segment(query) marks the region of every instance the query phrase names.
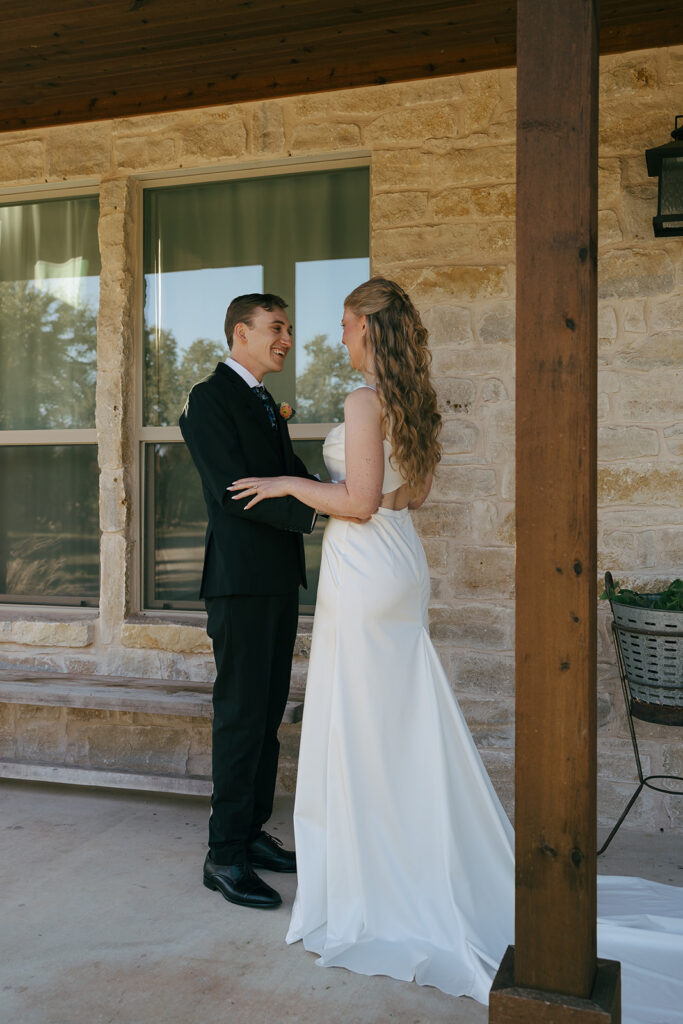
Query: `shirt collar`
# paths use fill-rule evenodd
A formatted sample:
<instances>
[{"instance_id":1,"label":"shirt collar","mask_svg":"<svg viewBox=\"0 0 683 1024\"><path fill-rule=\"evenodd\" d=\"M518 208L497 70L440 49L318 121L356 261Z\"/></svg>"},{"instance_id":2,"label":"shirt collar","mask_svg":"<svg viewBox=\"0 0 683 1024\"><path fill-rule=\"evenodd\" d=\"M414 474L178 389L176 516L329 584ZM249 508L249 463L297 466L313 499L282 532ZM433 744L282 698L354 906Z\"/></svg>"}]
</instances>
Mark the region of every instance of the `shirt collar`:
<instances>
[{"instance_id":1,"label":"shirt collar","mask_svg":"<svg viewBox=\"0 0 683 1024\"><path fill-rule=\"evenodd\" d=\"M251 388L263 385L250 371L237 361L229 357L224 363L240 376Z\"/></svg>"}]
</instances>

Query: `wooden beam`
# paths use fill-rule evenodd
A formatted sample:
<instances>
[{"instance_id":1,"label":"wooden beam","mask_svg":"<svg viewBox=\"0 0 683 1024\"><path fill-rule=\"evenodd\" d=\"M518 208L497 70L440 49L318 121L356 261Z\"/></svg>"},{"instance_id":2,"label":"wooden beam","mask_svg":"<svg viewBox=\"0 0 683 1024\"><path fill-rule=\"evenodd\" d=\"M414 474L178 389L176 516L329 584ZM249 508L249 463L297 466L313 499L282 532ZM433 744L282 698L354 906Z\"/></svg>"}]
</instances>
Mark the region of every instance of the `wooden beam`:
<instances>
[{"instance_id":1,"label":"wooden beam","mask_svg":"<svg viewBox=\"0 0 683 1024\"><path fill-rule=\"evenodd\" d=\"M21 4L0 0L4 44L0 58L0 132L271 98L515 66L515 0L288 0L202 0L188 17L186 0L26 0ZM683 6L679 0L603 0L600 39L601 53L683 43Z\"/></svg>"},{"instance_id":2,"label":"wooden beam","mask_svg":"<svg viewBox=\"0 0 683 1024\"><path fill-rule=\"evenodd\" d=\"M518 0L517 280L516 449L516 923L514 957L514 998L499 976L491 1004L491 1022L618 1020L618 1003L611 997L608 1009L590 1006L596 978L596 664L597 280L598 0ZM570 1000L572 1015L559 1009ZM554 997L539 1001L539 990Z\"/></svg>"}]
</instances>

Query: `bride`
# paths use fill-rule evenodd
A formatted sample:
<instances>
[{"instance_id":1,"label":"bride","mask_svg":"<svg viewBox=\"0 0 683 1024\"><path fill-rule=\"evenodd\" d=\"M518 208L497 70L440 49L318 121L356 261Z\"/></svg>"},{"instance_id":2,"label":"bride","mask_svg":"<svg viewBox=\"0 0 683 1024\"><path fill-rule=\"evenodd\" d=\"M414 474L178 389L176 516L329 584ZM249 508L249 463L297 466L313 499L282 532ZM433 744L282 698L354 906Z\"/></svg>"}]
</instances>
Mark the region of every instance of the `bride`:
<instances>
[{"instance_id":1,"label":"bride","mask_svg":"<svg viewBox=\"0 0 683 1024\"><path fill-rule=\"evenodd\" d=\"M512 828L492 786L428 634L429 579L426 560L409 513L425 501L440 454L440 419L430 378L427 333L409 296L392 281L374 278L354 290L344 302L343 337L352 367L362 372L367 383L346 397L343 422L331 430L323 449L331 483L293 477L243 478L232 485L235 498L250 498L246 509L265 499L290 495L331 516L325 532L306 695L294 817L299 882L287 939L319 954L319 964L433 985L452 995L468 995L485 1004L496 969L514 933L514 869ZM600 878L599 954L622 962L624 1024L675 1024L683 1001L683 890L638 879Z\"/></svg>"}]
</instances>

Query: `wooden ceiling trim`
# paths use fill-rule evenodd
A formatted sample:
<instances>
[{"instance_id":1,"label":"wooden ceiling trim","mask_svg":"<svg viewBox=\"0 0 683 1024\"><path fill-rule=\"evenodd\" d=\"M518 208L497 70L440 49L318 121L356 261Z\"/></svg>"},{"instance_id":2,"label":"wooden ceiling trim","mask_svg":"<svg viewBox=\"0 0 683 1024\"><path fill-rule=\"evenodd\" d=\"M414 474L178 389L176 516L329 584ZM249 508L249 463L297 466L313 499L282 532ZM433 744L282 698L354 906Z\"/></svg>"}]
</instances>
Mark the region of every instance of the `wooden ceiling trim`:
<instances>
[{"instance_id":1,"label":"wooden ceiling trim","mask_svg":"<svg viewBox=\"0 0 683 1024\"><path fill-rule=\"evenodd\" d=\"M0 0L0 17L4 13L4 49L9 58L0 61L0 130L11 130L280 97L514 66L516 59L516 3L499 0L375 0L278 0L202 0L190 19L185 0L51 0L12 8L7 0ZM610 53L683 43L683 6L679 0L602 0L601 52Z\"/></svg>"}]
</instances>

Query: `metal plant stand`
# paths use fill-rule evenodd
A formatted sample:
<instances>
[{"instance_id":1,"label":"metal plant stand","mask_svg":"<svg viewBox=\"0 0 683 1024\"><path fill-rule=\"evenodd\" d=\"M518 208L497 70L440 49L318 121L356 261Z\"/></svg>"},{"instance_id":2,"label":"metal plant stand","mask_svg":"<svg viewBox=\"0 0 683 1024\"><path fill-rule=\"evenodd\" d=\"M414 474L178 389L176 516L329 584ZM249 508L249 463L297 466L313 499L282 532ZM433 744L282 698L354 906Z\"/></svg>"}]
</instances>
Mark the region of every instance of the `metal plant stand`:
<instances>
[{"instance_id":1,"label":"metal plant stand","mask_svg":"<svg viewBox=\"0 0 683 1024\"><path fill-rule=\"evenodd\" d=\"M655 783L664 781L683 784L683 777L671 775L643 775L642 767L633 719L669 726L683 725L683 613L642 607L635 607L610 601L613 616L612 633L639 782L637 787L602 847L597 851L599 856L606 850L644 787L672 795L683 795L683 787L672 788ZM608 595L614 586L612 575L608 572L605 576L605 588Z\"/></svg>"}]
</instances>

